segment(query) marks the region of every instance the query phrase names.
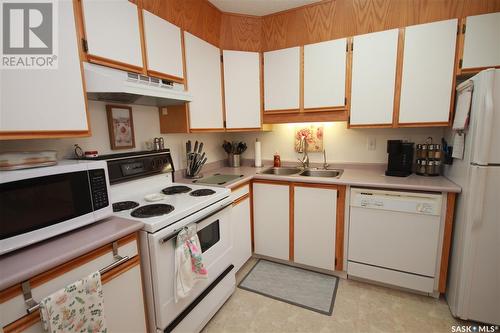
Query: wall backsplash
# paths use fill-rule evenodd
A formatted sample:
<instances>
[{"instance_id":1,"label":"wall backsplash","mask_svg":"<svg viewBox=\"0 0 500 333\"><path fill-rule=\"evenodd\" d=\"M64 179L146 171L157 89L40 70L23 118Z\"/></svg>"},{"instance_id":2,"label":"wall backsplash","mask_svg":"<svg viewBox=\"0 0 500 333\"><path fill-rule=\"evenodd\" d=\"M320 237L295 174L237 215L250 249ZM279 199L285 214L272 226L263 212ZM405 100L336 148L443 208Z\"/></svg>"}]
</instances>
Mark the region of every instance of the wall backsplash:
<instances>
[{"instance_id":1,"label":"wall backsplash","mask_svg":"<svg viewBox=\"0 0 500 333\"><path fill-rule=\"evenodd\" d=\"M428 136L432 137L434 142L439 142L444 133L443 128L415 128L383 129L347 129L347 123L343 122L324 123L324 137L323 144L329 162L347 163L351 162L368 163L383 163L387 162L386 143L388 139L405 139L417 143L422 143ZM254 155L254 142L257 137L262 143L262 156L263 160L272 159L274 153L278 151L283 161L295 161L302 155L295 152L294 145L295 126L300 126L305 124L283 124L273 126L273 132L253 133L232 133L228 136L228 140L241 140L246 142L249 148L243 156L244 158L253 159ZM309 153L311 162L323 162L323 153ZM368 150L368 141L371 137L376 140L375 150Z\"/></svg>"},{"instance_id":2,"label":"wall backsplash","mask_svg":"<svg viewBox=\"0 0 500 333\"><path fill-rule=\"evenodd\" d=\"M188 140L200 140L204 142L204 150L208 157L208 162L219 160L225 158L225 154L221 146L224 139L224 133L197 134L171 134L165 135L160 133L158 114L157 108L137 105L132 105L136 147L135 149L121 150L111 150L108 132L105 104L104 102L89 101L89 111L92 133L91 137L83 138L28 140L0 141L0 151L57 150L59 159L69 157L73 157L73 146L77 143L81 146L83 150L97 150L100 154L104 154L126 152L146 149L145 143L152 138L161 136L164 138L166 147L171 149L175 168L180 169L185 168L185 142Z\"/></svg>"}]
</instances>

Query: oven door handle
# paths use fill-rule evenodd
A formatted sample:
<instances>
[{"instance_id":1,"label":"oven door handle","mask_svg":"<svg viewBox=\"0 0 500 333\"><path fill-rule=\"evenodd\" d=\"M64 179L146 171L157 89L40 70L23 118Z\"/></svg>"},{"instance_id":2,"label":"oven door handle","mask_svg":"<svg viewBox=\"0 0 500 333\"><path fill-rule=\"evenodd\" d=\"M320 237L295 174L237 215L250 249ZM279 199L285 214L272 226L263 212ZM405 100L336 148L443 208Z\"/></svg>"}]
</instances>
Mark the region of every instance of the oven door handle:
<instances>
[{"instance_id":1,"label":"oven door handle","mask_svg":"<svg viewBox=\"0 0 500 333\"><path fill-rule=\"evenodd\" d=\"M232 205L232 202L229 203L214 211L202 217L193 223L199 224L206 219L218 213L223 210ZM176 230L175 229L173 233L159 240L160 243L163 244L176 237L178 234L184 227Z\"/></svg>"}]
</instances>

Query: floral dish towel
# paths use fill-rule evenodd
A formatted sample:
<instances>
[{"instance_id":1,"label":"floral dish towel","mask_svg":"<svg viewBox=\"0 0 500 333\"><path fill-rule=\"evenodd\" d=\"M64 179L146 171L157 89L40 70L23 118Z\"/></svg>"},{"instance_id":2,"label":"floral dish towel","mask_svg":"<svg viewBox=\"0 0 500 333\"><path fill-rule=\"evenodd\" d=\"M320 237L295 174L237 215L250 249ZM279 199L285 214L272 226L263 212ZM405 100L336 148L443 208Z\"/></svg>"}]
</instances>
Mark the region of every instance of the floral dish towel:
<instances>
[{"instance_id":1,"label":"floral dish towel","mask_svg":"<svg viewBox=\"0 0 500 333\"><path fill-rule=\"evenodd\" d=\"M45 298L40 303L40 311L43 328L50 333L68 332L105 333L107 332L104 315L103 304L103 296L100 273L96 271L87 277L75 282Z\"/></svg>"}]
</instances>

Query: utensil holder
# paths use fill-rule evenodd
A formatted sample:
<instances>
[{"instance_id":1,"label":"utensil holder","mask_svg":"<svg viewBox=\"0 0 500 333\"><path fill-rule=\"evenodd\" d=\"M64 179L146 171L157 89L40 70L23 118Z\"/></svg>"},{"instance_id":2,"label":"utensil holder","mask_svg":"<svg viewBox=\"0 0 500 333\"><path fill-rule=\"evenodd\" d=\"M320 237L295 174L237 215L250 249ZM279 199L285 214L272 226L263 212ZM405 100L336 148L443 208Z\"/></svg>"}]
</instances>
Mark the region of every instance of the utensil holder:
<instances>
[{"instance_id":1,"label":"utensil holder","mask_svg":"<svg viewBox=\"0 0 500 333\"><path fill-rule=\"evenodd\" d=\"M240 167L240 154L235 154L231 153L229 154L228 155L228 162L230 167L232 167L236 168Z\"/></svg>"}]
</instances>

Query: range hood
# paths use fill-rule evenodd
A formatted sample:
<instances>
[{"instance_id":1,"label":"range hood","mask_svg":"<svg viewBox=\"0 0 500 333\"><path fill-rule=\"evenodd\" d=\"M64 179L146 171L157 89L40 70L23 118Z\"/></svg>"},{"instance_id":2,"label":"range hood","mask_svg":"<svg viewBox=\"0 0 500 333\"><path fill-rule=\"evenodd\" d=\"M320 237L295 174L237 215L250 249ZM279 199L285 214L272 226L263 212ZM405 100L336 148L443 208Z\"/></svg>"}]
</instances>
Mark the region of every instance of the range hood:
<instances>
[{"instance_id":1,"label":"range hood","mask_svg":"<svg viewBox=\"0 0 500 333\"><path fill-rule=\"evenodd\" d=\"M87 96L92 100L130 104L135 104L161 107L165 106L182 104L192 100L191 95L184 91L184 85L156 78L133 73L84 62L84 66Z\"/></svg>"}]
</instances>

